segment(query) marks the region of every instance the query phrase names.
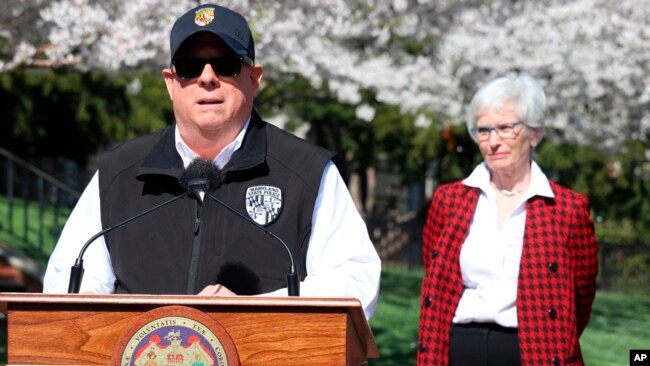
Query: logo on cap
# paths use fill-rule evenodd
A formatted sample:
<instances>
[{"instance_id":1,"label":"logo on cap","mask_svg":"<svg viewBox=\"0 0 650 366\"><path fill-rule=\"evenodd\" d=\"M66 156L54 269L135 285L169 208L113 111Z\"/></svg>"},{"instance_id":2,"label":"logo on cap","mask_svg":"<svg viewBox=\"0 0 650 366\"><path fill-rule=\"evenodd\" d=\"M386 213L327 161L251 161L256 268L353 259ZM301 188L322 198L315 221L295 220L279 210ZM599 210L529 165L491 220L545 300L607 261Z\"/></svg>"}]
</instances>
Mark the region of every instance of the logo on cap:
<instances>
[{"instance_id":1,"label":"logo on cap","mask_svg":"<svg viewBox=\"0 0 650 366\"><path fill-rule=\"evenodd\" d=\"M215 15L215 9L213 8L203 8L196 11L194 20L196 25L201 26L206 26L210 24L214 19Z\"/></svg>"},{"instance_id":2,"label":"logo on cap","mask_svg":"<svg viewBox=\"0 0 650 366\"><path fill-rule=\"evenodd\" d=\"M276 220L280 214L283 205L282 192L279 188L267 185L251 186L246 190L246 207L249 217L259 224L264 226L269 224Z\"/></svg>"}]
</instances>

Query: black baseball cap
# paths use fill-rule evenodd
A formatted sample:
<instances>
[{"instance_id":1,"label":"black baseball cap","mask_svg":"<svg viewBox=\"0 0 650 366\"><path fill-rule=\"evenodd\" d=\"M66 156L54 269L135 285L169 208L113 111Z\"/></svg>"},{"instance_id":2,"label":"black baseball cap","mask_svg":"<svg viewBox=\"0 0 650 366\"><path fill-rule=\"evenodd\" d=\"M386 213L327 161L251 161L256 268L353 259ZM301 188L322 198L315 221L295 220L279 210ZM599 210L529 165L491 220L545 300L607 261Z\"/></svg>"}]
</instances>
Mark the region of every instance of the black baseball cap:
<instances>
[{"instance_id":1,"label":"black baseball cap","mask_svg":"<svg viewBox=\"0 0 650 366\"><path fill-rule=\"evenodd\" d=\"M197 7L189 11L176 20L171 30L170 37L170 47L172 60L182 44L191 36L200 32L210 32L220 37L233 52L240 56L247 56L254 62L255 56L254 43L248 22L242 15L230 9L215 5L205 4Z\"/></svg>"}]
</instances>

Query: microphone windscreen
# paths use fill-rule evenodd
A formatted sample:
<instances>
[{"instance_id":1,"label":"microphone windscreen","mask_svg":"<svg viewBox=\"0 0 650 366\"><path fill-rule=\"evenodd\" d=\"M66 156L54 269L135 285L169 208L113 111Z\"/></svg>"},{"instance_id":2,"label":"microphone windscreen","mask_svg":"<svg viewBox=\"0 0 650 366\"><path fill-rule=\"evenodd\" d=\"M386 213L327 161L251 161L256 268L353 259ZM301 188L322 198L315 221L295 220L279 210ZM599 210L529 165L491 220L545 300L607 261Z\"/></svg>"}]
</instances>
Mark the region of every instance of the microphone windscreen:
<instances>
[{"instance_id":1,"label":"microphone windscreen","mask_svg":"<svg viewBox=\"0 0 650 366\"><path fill-rule=\"evenodd\" d=\"M203 180L207 181L207 190L213 190L218 188L225 182L225 173L212 162L205 159L197 158L191 162L187 168L183 172L179 180L182 187L188 190L192 182L198 180Z\"/></svg>"}]
</instances>

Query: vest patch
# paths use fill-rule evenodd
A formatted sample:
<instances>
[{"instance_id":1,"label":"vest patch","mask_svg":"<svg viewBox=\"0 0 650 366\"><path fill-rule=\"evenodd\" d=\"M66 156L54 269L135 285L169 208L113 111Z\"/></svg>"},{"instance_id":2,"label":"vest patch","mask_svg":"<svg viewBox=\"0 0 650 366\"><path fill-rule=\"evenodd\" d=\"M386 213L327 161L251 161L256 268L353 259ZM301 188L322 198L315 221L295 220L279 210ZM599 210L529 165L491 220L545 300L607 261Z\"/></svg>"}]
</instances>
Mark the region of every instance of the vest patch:
<instances>
[{"instance_id":1,"label":"vest patch","mask_svg":"<svg viewBox=\"0 0 650 366\"><path fill-rule=\"evenodd\" d=\"M260 185L256 186L247 187L246 194L246 209L249 217L259 224L265 226L275 221L279 216L281 212L283 203L282 198L282 190L276 187L265 185Z\"/></svg>"}]
</instances>

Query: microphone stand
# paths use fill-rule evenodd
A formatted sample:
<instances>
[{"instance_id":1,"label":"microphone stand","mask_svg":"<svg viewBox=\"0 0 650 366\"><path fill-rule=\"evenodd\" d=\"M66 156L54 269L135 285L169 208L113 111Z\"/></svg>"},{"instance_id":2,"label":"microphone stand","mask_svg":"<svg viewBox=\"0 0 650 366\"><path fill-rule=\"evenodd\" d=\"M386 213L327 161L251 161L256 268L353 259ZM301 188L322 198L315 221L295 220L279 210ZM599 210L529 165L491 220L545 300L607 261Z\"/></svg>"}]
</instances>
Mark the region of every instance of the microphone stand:
<instances>
[{"instance_id":1,"label":"microphone stand","mask_svg":"<svg viewBox=\"0 0 650 366\"><path fill-rule=\"evenodd\" d=\"M291 251L285 242L275 234L235 209L218 198L207 190L203 190L205 194L231 212L250 223L260 230L277 240L285 247L290 259L290 266L289 273L287 274L288 296L299 296L300 291L299 286L300 282L298 276L295 266L294 258Z\"/></svg>"},{"instance_id":2,"label":"microphone stand","mask_svg":"<svg viewBox=\"0 0 650 366\"><path fill-rule=\"evenodd\" d=\"M91 237L83 246L75 263L71 268L70 280L69 281L68 293L79 293L81 283L84 271L83 264L83 256L86 250L93 241L107 233L145 215L171 203L185 197L195 190L194 186L187 190L187 191L182 194L157 205L138 214L103 230Z\"/></svg>"}]
</instances>

